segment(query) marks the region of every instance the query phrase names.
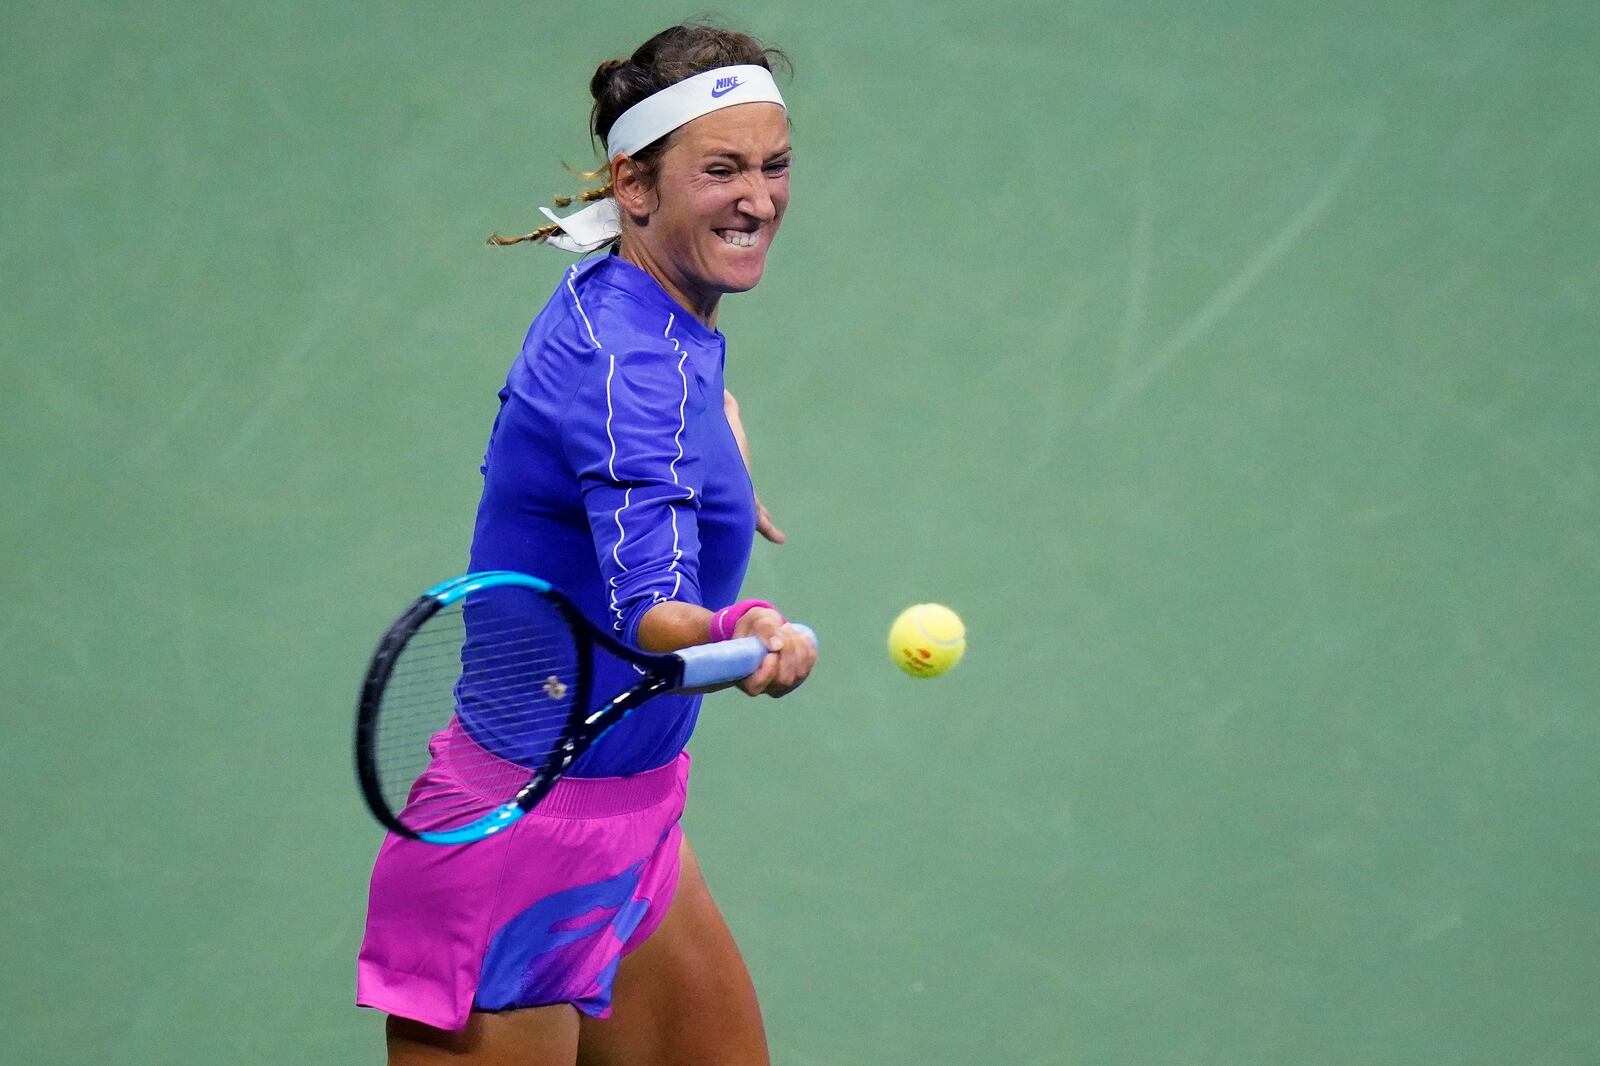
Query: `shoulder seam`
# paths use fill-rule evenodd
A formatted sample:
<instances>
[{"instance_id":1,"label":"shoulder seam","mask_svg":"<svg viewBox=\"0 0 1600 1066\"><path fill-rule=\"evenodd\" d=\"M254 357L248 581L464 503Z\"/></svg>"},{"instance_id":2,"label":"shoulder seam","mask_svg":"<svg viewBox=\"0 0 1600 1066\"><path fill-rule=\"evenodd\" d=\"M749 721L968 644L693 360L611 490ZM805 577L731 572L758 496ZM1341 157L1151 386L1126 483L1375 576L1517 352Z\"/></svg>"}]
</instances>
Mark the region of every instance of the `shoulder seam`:
<instances>
[{"instance_id":1,"label":"shoulder seam","mask_svg":"<svg viewBox=\"0 0 1600 1066\"><path fill-rule=\"evenodd\" d=\"M576 265L569 266L565 281L567 287L571 295L574 306L578 314L583 320L585 327L596 350L604 350L596 335L591 322L583 308L575 289L574 282L576 275Z\"/></svg>"}]
</instances>

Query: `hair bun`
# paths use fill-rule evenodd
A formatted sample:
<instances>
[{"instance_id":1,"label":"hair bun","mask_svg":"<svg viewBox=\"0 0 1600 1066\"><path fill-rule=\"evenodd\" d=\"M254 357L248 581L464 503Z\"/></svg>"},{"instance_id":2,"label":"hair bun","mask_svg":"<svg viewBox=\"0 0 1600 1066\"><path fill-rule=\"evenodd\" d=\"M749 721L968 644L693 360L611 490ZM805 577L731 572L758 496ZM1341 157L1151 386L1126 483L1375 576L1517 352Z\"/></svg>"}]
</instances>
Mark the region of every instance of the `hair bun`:
<instances>
[{"instance_id":1,"label":"hair bun","mask_svg":"<svg viewBox=\"0 0 1600 1066\"><path fill-rule=\"evenodd\" d=\"M605 92L613 76L620 70L630 65L630 58L614 58L605 60L600 64L591 79L590 86L591 96L598 101Z\"/></svg>"}]
</instances>

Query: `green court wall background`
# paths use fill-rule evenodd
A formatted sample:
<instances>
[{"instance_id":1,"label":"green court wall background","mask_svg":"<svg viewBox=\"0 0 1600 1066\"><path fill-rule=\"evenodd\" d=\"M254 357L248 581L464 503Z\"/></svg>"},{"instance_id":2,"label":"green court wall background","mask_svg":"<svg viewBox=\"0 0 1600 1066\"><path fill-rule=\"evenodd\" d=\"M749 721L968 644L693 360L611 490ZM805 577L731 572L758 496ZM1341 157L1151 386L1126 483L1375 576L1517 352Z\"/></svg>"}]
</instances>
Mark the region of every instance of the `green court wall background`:
<instances>
[{"instance_id":1,"label":"green court wall background","mask_svg":"<svg viewBox=\"0 0 1600 1066\"><path fill-rule=\"evenodd\" d=\"M783 703L712 699L698 736L688 829L759 984L777 1063L1591 1063L1600 1061L1600 530L1600 138L1600 8L1592 3L930 2L746 4L723 14L793 53L794 200L763 285L722 310L761 491L792 542L757 546L747 586L816 626L825 652L812 684ZM376 1062L382 1022L350 1002L374 832L354 791L347 744L357 676L381 626L423 585L462 568L495 389L568 258L543 248L486 249L487 232L524 232L592 157L584 130L591 70L691 10L669 5L27 3L0 13L0 373L0 669L4 682L0 1060L17 1063ZM899 608L930 598L955 606L971 626L967 661L935 683L900 677L882 645Z\"/></svg>"}]
</instances>

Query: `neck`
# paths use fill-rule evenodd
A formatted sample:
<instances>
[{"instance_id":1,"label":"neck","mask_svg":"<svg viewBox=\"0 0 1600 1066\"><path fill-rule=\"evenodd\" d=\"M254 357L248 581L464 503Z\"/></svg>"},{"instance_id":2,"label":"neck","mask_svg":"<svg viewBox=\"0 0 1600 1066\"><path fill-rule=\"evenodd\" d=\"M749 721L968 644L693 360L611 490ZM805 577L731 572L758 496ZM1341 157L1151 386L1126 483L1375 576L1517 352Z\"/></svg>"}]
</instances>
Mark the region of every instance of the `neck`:
<instances>
[{"instance_id":1,"label":"neck","mask_svg":"<svg viewBox=\"0 0 1600 1066\"><path fill-rule=\"evenodd\" d=\"M684 283L656 261L641 241L629 241L625 235L620 244L619 256L644 271L660 284L671 297L708 328L715 329L721 293L712 292L695 295L691 287Z\"/></svg>"}]
</instances>

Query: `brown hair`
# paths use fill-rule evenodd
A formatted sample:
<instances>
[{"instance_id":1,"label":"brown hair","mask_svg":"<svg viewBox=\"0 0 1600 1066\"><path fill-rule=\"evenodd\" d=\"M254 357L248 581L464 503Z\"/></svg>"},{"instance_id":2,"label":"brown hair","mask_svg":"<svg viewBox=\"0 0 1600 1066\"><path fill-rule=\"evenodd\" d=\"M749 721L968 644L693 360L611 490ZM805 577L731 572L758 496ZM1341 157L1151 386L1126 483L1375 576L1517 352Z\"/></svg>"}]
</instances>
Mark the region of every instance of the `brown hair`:
<instances>
[{"instance_id":1,"label":"brown hair","mask_svg":"<svg viewBox=\"0 0 1600 1066\"><path fill-rule=\"evenodd\" d=\"M752 36L699 20L668 27L639 46L630 56L602 61L590 80L590 92L594 101L590 119L591 141L601 150L614 123L624 112L651 95L696 74L729 65L758 65L771 70L774 59L792 72L792 65L783 51L765 46ZM653 184L660 160L671 137L671 133L630 155L646 184ZM602 199L611 194L609 159L599 169L579 175L589 181L605 175L605 183L572 196L553 196L555 206L566 207L576 200L590 202ZM551 224L519 237L489 236L488 244L509 245L525 241L540 241L560 231L560 225Z\"/></svg>"}]
</instances>

